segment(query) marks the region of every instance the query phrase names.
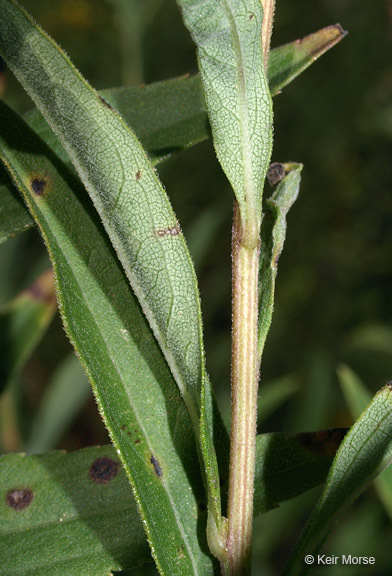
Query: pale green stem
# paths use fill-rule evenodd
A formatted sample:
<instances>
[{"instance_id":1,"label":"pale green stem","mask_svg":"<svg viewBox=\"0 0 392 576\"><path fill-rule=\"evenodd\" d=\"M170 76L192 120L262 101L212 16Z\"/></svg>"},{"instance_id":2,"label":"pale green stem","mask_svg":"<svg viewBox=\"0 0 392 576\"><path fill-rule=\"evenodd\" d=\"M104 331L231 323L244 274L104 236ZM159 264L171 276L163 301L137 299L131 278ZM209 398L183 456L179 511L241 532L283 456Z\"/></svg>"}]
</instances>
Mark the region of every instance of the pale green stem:
<instances>
[{"instance_id":1,"label":"pale green stem","mask_svg":"<svg viewBox=\"0 0 392 576\"><path fill-rule=\"evenodd\" d=\"M233 303L232 386L232 408L228 516L227 556L222 563L222 571L225 576L245 576L249 573L252 540L253 506L257 404L258 372L257 341L259 239L252 245L244 241L246 234L242 228L239 210L236 203L234 213L232 254L233 262Z\"/></svg>"},{"instance_id":2,"label":"pale green stem","mask_svg":"<svg viewBox=\"0 0 392 576\"><path fill-rule=\"evenodd\" d=\"M265 72L267 72L270 46L273 24L274 15L275 7L275 0L260 0L262 1L264 16L263 15L262 36L262 46L263 52L264 66Z\"/></svg>"}]
</instances>

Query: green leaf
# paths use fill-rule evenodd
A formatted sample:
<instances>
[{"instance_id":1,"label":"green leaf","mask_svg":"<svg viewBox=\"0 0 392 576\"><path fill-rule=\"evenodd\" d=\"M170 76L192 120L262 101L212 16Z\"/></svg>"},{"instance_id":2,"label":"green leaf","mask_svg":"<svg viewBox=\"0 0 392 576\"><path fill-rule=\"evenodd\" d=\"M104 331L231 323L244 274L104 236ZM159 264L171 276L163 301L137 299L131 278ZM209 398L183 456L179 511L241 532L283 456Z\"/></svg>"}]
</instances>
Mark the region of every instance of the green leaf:
<instances>
[{"instance_id":1,"label":"green leaf","mask_svg":"<svg viewBox=\"0 0 392 576\"><path fill-rule=\"evenodd\" d=\"M0 391L14 378L16 377L45 333L57 309L57 305L55 296L53 275L51 270L45 272L28 288L11 301L0 313L0 348L2 352L0 360Z\"/></svg>"},{"instance_id":2,"label":"green leaf","mask_svg":"<svg viewBox=\"0 0 392 576\"><path fill-rule=\"evenodd\" d=\"M100 92L107 102L117 110L124 119L133 129L147 151L152 162L157 164L171 155L209 138L210 130L200 78L196 76L184 76L144 86L107 89ZM320 30L302 39L271 50L269 56L268 78L271 95L275 96L287 85L319 57L341 40L346 34L338 24ZM7 185L0 186L0 242L17 233L29 228L34 224L7 177ZM25 115L26 121L64 161L70 162L67 154L38 110L34 108Z\"/></svg>"},{"instance_id":3,"label":"green leaf","mask_svg":"<svg viewBox=\"0 0 392 576\"><path fill-rule=\"evenodd\" d=\"M272 147L272 104L266 76L264 72L261 38L263 14L261 0L248 0L240 2L236 0L206 1L201 3L197 0L178 0L186 24L197 47L198 60L216 153L224 171L233 188L240 210L242 225L253 240L259 229L261 217L261 198Z\"/></svg>"},{"instance_id":4,"label":"green leaf","mask_svg":"<svg viewBox=\"0 0 392 576\"><path fill-rule=\"evenodd\" d=\"M98 448L89 448L68 454L61 452L30 456L15 454L0 457L0 555L2 559L0 575L32 576L36 574L55 576L96 576L108 574L109 570L120 570L149 560L149 554L142 527L125 473L121 467L115 450L111 445ZM333 430L294 436L282 433L257 436L257 448L255 488L255 515L266 511L283 501L305 491L323 481L345 430ZM24 509L21 495L18 510L16 497L11 497L15 489L26 494ZM28 502L29 489L32 496Z\"/></svg>"},{"instance_id":5,"label":"green leaf","mask_svg":"<svg viewBox=\"0 0 392 576\"><path fill-rule=\"evenodd\" d=\"M36 576L107 576L111 570L126 568L151 560L142 524L138 515L135 502L130 494L128 481L113 447L106 446L97 448L89 448L68 454L60 452L36 456L17 454L0 456L0 575Z\"/></svg>"},{"instance_id":6,"label":"green leaf","mask_svg":"<svg viewBox=\"0 0 392 576\"><path fill-rule=\"evenodd\" d=\"M3 167L0 167L0 244L9 238L32 227L34 224L20 197L10 181L9 177L5 173Z\"/></svg>"},{"instance_id":7,"label":"green leaf","mask_svg":"<svg viewBox=\"0 0 392 576\"><path fill-rule=\"evenodd\" d=\"M346 36L347 32L343 30L339 23L324 28L301 39L281 46L275 50L271 50L269 56L269 67L268 74L273 94L277 93L283 88L290 83L322 55L338 43Z\"/></svg>"},{"instance_id":8,"label":"green leaf","mask_svg":"<svg viewBox=\"0 0 392 576\"><path fill-rule=\"evenodd\" d=\"M163 187L137 138L114 109L91 88L60 49L33 21L29 15L11 0L0 0L4 22L0 30L0 50L4 59L30 95L58 137L68 154L93 202L136 296L165 357L189 412L204 457L211 504L215 523L220 522L220 503L218 469L213 444L214 415L209 382L205 372L200 305L195 272L178 222Z\"/></svg>"},{"instance_id":9,"label":"green leaf","mask_svg":"<svg viewBox=\"0 0 392 576\"><path fill-rule=\"evenodd\" d=\"M27 453L40 453L47 452L55 448L59 440L82 407L91 393L91 388L85 373L77 357L73 354L69 354L61 364L51 379L40 403L37 413L34 418L28 440L25 449Z\"/></svg>"},{"instance_id":10,"label":"green leaf","mask_svg":"<svg viewBox=\"0 0 392 576\"><path fill-rule=\"evenodd\" d=\"M363 383L355 373L347 365L341 365L338 369L338 375L341 387L346 400L347 404L354 419L358 418L371 400L371 395ZM382 503L386 511L392 520L392 467L387 467L374 481L375 488Z\"/></svg>"},{"instance_id":11,"label":"green leaf","mask_svg":"<svg viewBox=\"0 0 392 576\"><path fill-rule=\"evenodd\" d=\"M347 434L342 443L335 457L322 494L299 540L290 557L283 574L291 576L308 573L311 567L304 564L304 559L307 554L317 554L334 525L352 503L366 488L381 471L392 462L392 389L387 385L376 394L371 403Z\"/></svg>"},{"instance_id":12,"label":"green leaf","mask_svg":"<svg viewBox=\"0 0 392 576\"><path fill-rule=\"evenodd\" d=\"M185 407L171 373L145 318L129 286L123 271L81 184L47 148L43 142L6 106L0 102L0 155L11 173L42 233L54 266L60 308L67 333L79 356L92 384L99 408L131 483L153 553L162 574L179 575L187 572L205 576L213 574L213 563L203 539L206 518L198 509L198 503L204 500L203 487L195 451L193 430Z\"/></svg>"},{"instance_id":13,"label":"green leaf","mask_svg":"<svg viewBox=\"0 0 392 576\"><path fill-rule=\"evenodd\" d=\"M279 182L273 194L266 202L266 207L261 230L260 266L259 273L259 300L260 304L259 321L258 349L259 361L261 359L267 335L271 324L274 304L275 286L279 258L283 249L286 233L286 215L297 198L300 184L302 165L293 163L286 164L274 163L269 168L268 176L272 184Z\"/></svg>"},{"instance_id":14,"label":"green leaf","mask_svg":"<svg viewBox=\"0 0 392 576\"><path fill-rule=\"evenodd\" d=\"M276 433L256 435L256 460L255 481L254 512L255 516L265 512L277 506L282 502L300 494L316 486L325 480L336 452L347 431L343 428L300 434Z\"/></svg>"}]
</instances>

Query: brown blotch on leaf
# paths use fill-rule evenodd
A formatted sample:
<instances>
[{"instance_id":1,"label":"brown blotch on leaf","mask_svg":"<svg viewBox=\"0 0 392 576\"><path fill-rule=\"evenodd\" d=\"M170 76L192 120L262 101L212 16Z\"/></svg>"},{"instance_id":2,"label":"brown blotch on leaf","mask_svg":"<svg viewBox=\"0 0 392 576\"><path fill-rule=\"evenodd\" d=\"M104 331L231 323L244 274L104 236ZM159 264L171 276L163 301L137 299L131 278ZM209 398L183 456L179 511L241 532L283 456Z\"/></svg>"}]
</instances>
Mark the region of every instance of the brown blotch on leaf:
<instances>
[{"instance_id":1,"label":"brown blotch on leaf","mask_svg":"<svg viewBox=\"0 0 392 576\"><path fill-rule=\"evenodd\" d=\"M17 511L23 510L28 507L31 503L34 497L33 491L29 488L17 489L15 488L8 491L6 495L6 501L7 505Z\"/></svg>"},{"instance_id":2,"label":"brown blotch on leaf","mask_svg":"<svg viewBox=\"0 0 392 576\"><path fill-rule=\"evenodd\" d=\"M141 177L141 170L138 170L136 174L136 180L139 181Z\"/></svg>"},{"instance_id":3,"label":"brown blotch on leaf","mask_svg":"<svg viewBox=\"0 0 392 576\"><path fill-rule=\"evenodd\" d=\"M162 470L158 461L155 457L154 455L151 455L150 461L153 466L154 470L154 471L157 477L162 477Z\"/></svg>"},{"instance_id":4,"label":"brown blotch on leaf","mask_svg":"<svg viewBox=\"0 0 392 576\"><path fill-rule=\"evenodd\" d=\"M251 14L250 12L249 17L250 22L254 17L255 15L252 13Z\"/></svg>"},{"instance_id":5,"label":"brown blotch on leaf","mask_svg":"<svg viewBox=\"0 0 392 576\"><path fill-rule=\"evenodd\" d=\"M267 178L271 186L275 186L285 177L286 173L283 164L276 162L272 163L271 163L268 169L267 174Z\"/></svg>"},{"instance_id":6,"label":"brown blotch on leaf","mask_svg":"<svg viewBox=\"0 0 392 576\"><path fill-rule=\"evenodd\" d=\"M89 471L89 475L92 481L101 484L107 483L111 480L117 475L118 471L118 463L111 459L106 457L102 457L95 460L91 466Z\"/></svg>"},{"instance_id":7,"label":"brown blotch on leaf","mask_svg":"<svg viewBox=\"0 0 392 576\"><path fill-rule=\"evenodd\" d=\"M34 193L38 195L42 195L44 192L47 184L45 180L41 178L34 178L31 183L31 188Z\"/></svg>"},{"instance_id":8,"label":"brown blotch on leaf","mask_svg":"<svg viewBox=\"0 0 392 576\"><path fill-rule=\"evenodd\" d=\"M123 430L123 431L128 427L126 426L128 425L125 424L121 425L121 430Z\"/></svg>"},{"instance_id":9,"label":"brown blotch on leaf","mask_svg":"<svg viewBox=\"0 0 392 576\"><path fill-rule=\"evenodd\" d=\"M101 96L99 94L99 98L100 100L105 106L106 107L111 110L114 111L113 107Z\"/></svg>"},{"instance_id":10,"label":"brown blotch on leaf","mask_svg":"<svg viewBox=\"0 0 392 576\"><path fill-rule=\"evenodd\" d=\"M137 438L134 442L135 446L136 445L140 444L140 439Z\"/></svg>"},{"instance_id":11,"label":"brown blotch on leaf","mask_svg":"<svg viewBox=\"0 0 392 576\"><path fill-rule=\"evenodd\" d=\"M306 433L298 434L299 443L313 453L320 456L333 456L336 452L340 445L348 430L345 428L335 428L337 429L325 430L313 433Z\"/></svg>"}]
</instances>

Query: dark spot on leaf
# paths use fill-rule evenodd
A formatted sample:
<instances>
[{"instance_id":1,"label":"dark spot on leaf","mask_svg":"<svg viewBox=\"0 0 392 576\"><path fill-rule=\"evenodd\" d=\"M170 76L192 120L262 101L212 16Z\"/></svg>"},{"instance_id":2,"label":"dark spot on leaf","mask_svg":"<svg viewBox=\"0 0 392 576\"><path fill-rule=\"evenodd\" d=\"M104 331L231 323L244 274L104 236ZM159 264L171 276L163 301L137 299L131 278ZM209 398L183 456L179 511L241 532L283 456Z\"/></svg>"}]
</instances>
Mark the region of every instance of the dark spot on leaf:
<instances>
[{"instance_id":1,"label":"dark spot on leaf","mask_svg":"<svg viewBox=\"0 0 392 576\"><path fill-rule=\"evenodd\" d=\"M252 20L254 18L254 14L252 13L250 13L249 16L249 20Z\"/></svg>"},{"instance_id":2,"label":"dark spot on leaf","mask_svg":"<svg viewBox=\"0 0 392 576\"><path fill-rule=\"evenodd\" d=\"M31 183L31 187L33 192L38 195L42 195L43 194L46 187L46 181L43 179L38 178L34 178Z\"/></svg>"},{"instance_id":3,"label":"dark spot on leaf","mask_svg":"<svg viewBox=\"0 0 392 576\"><path fill-rule=\"evenodd\" d=\"M125 431L124 430L126 429L127 425L125 424L124 423L121 427L121 430Z\"/></svg>"},{"instance_id":4,"label":"dark spot on leaf","mask_svg":"<svg viewBox=\"0 0 392 576\"><path fill-rule=\"evenodd\" d=\"M100 484L104 484L108 482L116 476L118 472L118 463L111 459L106 457L102 457L95 460L91 466L89 472L90 478L95 482Z\"/></svg>"},{"instance_id":5,"label":"dark spot on leaf","mask_svg":"<svg viewBox=\"0 0 392 576\"><path fill-rule=\"evenodd\" d=\"M30 505L34 497L33 491L29 488L22 489L10 489L6 495L6 499L7 505L17 511L23 510Z\"/></svg>"},{"instance_id":6,"label":"dark spot on leaf","mask_svg":"<svg viewBox=\"0 0 392 576\"><path fill-rule=\"evenodd\" d=\"M272 163L271 163L268 169L267 173L267 177L269 182L271 186L275 186L283 179L286 174L283 164L276 162Z\"/></svg>"},{"instance_id":7,"label":"dark spot on leaf","mask_svg":"<svg viewBox=\"0 0 392 576\"><path fill-rule=\"evenodd\" d=\"M136 445L140 444L140 439L136 439L134 442L135 446Z\"/></svg>"},{"instance_id":8,"label":"dark spot on leaf","mask_svg":"<svg viewBox=\"0 0 392 576\"><path fill-rule=\"evenodd\" d=\"M154 456L155 455L151 455L150 461L153 466L155 474L159 477L162 477L162 470L158 461Z\"/></svg>"},{"instance_id":9,"label":"dark spot on leaf","mask_svg":"<svg viewBox=\"0 0 392 576\"><path fill-rule=\"evenodd\" d=\"M100 100L105 106L106 107L111 110L114 110L112 106L101 96L99 94L99 98Z\"/></svg>"},{"instance_id":10,"label":"dark spot on leaf","mask_svg":"<svg viewBox=\"0 0 392 576\"><path fill-rule=\"evenodd\" d=\"M132 432L128 431L127 434L129 437L132 437Z\"/></svg>"},{"instance_id":11,"label":"dark spot on leaf","mask_svg":"<svg viewBox=\"0 0 392 576\"><path fill-rule=\"evenodd\" d=\"M337 429L326 430L313 433L306 433L298 434L297 436L299 443L313 453L322 456L333 456L336 452L348 430L345 428L335 428Z\"/></svg>"},{"instance_id":12,"label":"dark spot on leaf","mask_svg":"<svg viewBox=\"0 0 392 576\"><path fill-rule=\"evenodd\" d=\"M139 181L141 177L141 170L138 170L136 174L136 180Z\"/></svg>"}]
</instances>

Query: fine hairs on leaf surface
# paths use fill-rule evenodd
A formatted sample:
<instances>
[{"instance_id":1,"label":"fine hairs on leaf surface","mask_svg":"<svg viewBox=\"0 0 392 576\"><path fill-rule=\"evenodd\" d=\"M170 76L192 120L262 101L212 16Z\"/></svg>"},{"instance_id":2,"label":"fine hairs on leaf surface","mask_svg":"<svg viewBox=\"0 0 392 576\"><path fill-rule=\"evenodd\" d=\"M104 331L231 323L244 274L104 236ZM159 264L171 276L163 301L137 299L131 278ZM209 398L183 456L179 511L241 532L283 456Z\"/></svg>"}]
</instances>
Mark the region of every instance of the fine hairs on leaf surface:
<instances>
[{"instance_id":1,"label":"fine hairs on leaf surface","mask_svg":"<svg viewBox=\"0 0 392 576\"><path fill-rule=\"evenodd\" d=\"M44 144L10 109L0 104L1 155L22 192L47 244L54 266L60 308L68 334L89 376L103 417L133 486L136 498L157 563L163 571L174 574L184 572L210 574L213 570L212 562L203 549L203 541L199 542L196 510L199 500L203 498L197 460L192 455L195 450L192 428L186 410L157 344L137 303L99 222L86 201L82 186L55 157L49 154ZM32 174L45 174L46 190L38 195L32 188ZM25 143L25 151L17 149L20 135ZM171 539L166 542L167 533Z\"/></svg>"},{"instance_id":2,"label":"fine hairs on leaf surface","mask_svg":"<svg viewBox=\"0 0 392 576\"><path fill-rule=\"evenodd\" d=\"M200 75L180 77L147 86L115 88L97 93L84 79L66 55L15 0L0 0L0 55L37 106L22 117L1 101L0 106L0 243L35 224L43 237L54 269L42 275L1 311L1 338L7 353L1 372L3 388L18 377L52 320L57 300L65 329L79 359L69 355L54 375L25 440L26 451L52 450L89 392L78 361L85 370L113 445L37 455L12 454L0 457L0 550L7 560L0 564L0 575L102 576L154 561L161 575L169 576L246 576L250 575L253 515L262 514L326 481L322 493L284 570L285 576L307 574L303 556L317 553L350 504L392 460L392 416L391 385L386 386L371 399L345 369L339 373L357 421L348 432L346 428L296 434L282 432L256 435L257 405L263 418L263 397L256 399L260 364L273 313L278 263L286 238L287 215L298 195L303 165L293 162L270 162L272 147L272 97L346 35L338 24L269 51L275 0L177 0L183 19L196 45ZM233 189L234 207L232 243L232 413L230 442L212 392L205 361L200 303L196 275L180 225L154 167L173 154L211 137L221 167ZM273 411L297 391L296 381L280 379L267 409ZM133 4L117 2L121 14L131 18ZM390 510L390 492L383 491L385 507ZM264 191L266 176L273 189L269 197Z\"/></svg>"},{"instance_id":3,"label":"fine hairs on leaf surface","mask_svg":"<svg viewBox=\"0 0 392 576\"><path fill-rule=\"evenodd\" d=\"M195 430L196 441L203 455L214 525L220 522L220 502L218 470L212 438L214 423L213 406L209 382L205 369L199 297L194 269L178 222L165 192L150 162L136 137L118 114L84 80L61 50L33 21L29 15L14 2L2 0L0 4L7 24L0 30L0 46L4 58L35 102L57 135L70 157L97 210L152 330L166 359L186 405Z\"/></svg>"},{"instance_id":4,"label":"fine hairs on leaf surface","mask_svg":"<svg viewBox=\"0 0 392 576\"><path fill-rule=\"evenodd\" d=\"M6 499L0 500L0 556L4 559L0 568L0 576L10 576L12 568L17 569L19 576L25 576L38 566L43 575L57 574L58 566L67 566L67 576L91 573L95 576L111 569L124 569L150 560L148 550L134 500L129 490L129 484L115 450L112 446L89 448L68 454L57 452L35 456L13 454L0 457L0 491L8 495L15 486L30 488L34 495L23 516L18 517ZM345 430L333 430L299 435L269 434L258 436L257 443L255 490L255 516L278 505L280 501L294 496L302 489L307 490L323 481ZM69 540L78 543L77 548L68 546L68 541L58 537L66 527ZM285 482L288 473L291 477L290 485ZM47 506L48 494L53 505ZM43 558L42 547L46 552Z\"/></svg>"},{"instance_id":5,"label":"fine hairs on leaf surface","mask_svg":"<svg viewBox=\"0 0 392 576\"><path fill-rule=\"evenodd\" d=\"M147 151L152 162L156 164L177 152L194 145L210 136L210 130L199 76L187 77L187 76L156 83L148 86L116 88L100 91L102 96L123 118L134 130ZM293 42L270 51L268 78L271 95L275 96L318 58L343 38L346 34L337 24L325 28L302 39L301 43ZM30 228L33 222L22 202L15 194L12 184L7 182L7 175L0 172L0 204L1 212L4 216L0 223L0 243L15 234ZM27 122L62 159L72 165L67 154L38 110L34 108L24 116Z\"/></svg>"}]
</instances>

